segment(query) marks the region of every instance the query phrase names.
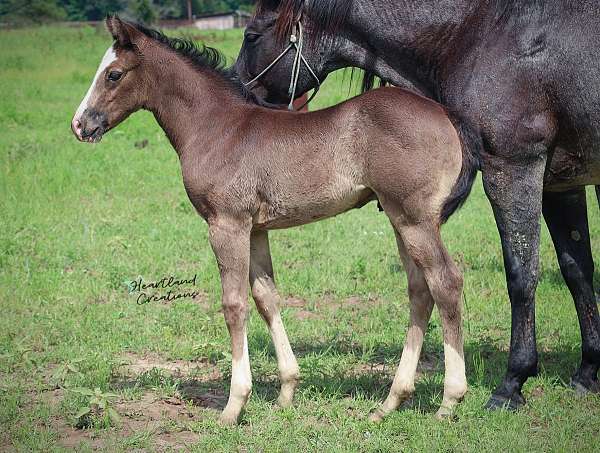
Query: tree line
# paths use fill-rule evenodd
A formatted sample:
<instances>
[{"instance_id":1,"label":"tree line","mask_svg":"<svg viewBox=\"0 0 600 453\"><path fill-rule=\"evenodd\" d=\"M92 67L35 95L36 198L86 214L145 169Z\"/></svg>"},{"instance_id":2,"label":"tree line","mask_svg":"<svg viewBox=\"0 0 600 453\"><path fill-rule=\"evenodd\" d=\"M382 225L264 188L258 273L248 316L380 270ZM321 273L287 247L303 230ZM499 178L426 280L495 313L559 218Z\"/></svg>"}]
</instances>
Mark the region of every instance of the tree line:
<instances>
[{"instance_id":1,"label":"tree line","mask_svg":"<svg viewBox=\"0 0 600 453\"><path fill-rule=\"evenodd\" d=\"M252 11L254 0L98 0L94 1L78 0L0 0L0 22L16 23L43 22L60 20L77 21L96 21L104 19L108 13L119 13L129 18L148 23L161 19L187 19L190 8L194 15L207 14L239 10Z\"/></svg>"}]
</instances>

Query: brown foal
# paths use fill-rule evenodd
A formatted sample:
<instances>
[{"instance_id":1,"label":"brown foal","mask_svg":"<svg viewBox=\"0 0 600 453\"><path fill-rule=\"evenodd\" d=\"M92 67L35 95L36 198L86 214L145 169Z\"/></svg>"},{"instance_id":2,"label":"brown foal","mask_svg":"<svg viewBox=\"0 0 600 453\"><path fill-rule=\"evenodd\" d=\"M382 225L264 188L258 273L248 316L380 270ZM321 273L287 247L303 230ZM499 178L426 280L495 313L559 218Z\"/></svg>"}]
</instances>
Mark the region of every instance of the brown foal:
<instances>
[{"instance_id":1,"label":"brown foal","mask_svg":"<svg viewBox=\"0 0 600 453\"><path fill-rule=\"evenodd\" d=\"M440 105L399 88L386 88L370 92L328 109L304 114L266 109L253 104L220 64L220 56L211 48L197 48L187 41L168 38L155 31L110 17L106 23L115 41L107 51L90 88L72 122L73 131L80 141L96 142L131 113L142 108L152 112L179 155L185 189L196 210L208 222L209 238L221 274L223 311L231 339L232 355L232 375L229 399L220 419L225 423L235 423L250 395L252 386L246 329L248 281L259 312L268 325L275 347L281 381L280 406L290 406L299 378L299 369L281 319L269 247L268 230L296 226L327 218L378 199L393 227L399 252L407 273L410 302L410 324L400 362L388 398L370 417L376 421L396 408L413 393L416 369L426 328L434 303L440 312L443 329L445 362L444 396L438 415L448 415L467 390L461 324L462 276L443 245L439 227L468 194L474 175L474 165L465 138Z\"/></svg>"}]
</instances>

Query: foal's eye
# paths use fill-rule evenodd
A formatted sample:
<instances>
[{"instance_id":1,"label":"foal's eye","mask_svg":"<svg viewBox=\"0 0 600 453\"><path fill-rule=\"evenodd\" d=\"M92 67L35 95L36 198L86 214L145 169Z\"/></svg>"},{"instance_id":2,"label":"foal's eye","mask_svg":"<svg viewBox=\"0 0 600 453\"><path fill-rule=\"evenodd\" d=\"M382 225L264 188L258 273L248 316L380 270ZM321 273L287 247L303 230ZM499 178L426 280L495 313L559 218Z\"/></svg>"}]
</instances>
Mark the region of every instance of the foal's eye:
<instances>
[{"instance_id":1,"label":"foal's eye","mask_svg":"<svg viewBox=\"0 0 600 453\"><path fill-rule=\"evenodd\" d=\"M119 80L122 77L123 73L119 71L111 71L108 75L108 80L115 82Z\"/></svg>"}]
</instances>

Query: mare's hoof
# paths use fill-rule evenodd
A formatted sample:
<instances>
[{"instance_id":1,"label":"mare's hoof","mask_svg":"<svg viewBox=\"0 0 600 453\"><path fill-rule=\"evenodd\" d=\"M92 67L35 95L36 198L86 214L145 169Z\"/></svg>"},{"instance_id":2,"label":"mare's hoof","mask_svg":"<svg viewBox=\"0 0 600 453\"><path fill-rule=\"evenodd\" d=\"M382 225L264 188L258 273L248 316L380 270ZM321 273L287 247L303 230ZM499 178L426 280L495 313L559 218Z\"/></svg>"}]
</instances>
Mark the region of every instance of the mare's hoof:
<instances>
[{"instance_id":1,"label":"mare's hoof","mask_svg":"<svg viewBox=\"0 0 600 453\"><path fill-rule=\"evenodd\" d=\"M522 394L519 392L508 397L501 395L492 395L486 405L485 408L489 410L502 410L515 411L522 407L526 403L525 399Z\"/></svg>"},{"instance_id":2,"label":"mare's hoof","mask_svg":"<svg viewBox=\"0 0 600 453\"><path fill-rule=\"evenodd\" d=\"M575 390L576 394L580 396L584 396L590 394L595 394L600 393L600 382L596 380L595 381L589 380L584 380L574 376L571 380L571 387Z\"/></svg>"}]
</instances>

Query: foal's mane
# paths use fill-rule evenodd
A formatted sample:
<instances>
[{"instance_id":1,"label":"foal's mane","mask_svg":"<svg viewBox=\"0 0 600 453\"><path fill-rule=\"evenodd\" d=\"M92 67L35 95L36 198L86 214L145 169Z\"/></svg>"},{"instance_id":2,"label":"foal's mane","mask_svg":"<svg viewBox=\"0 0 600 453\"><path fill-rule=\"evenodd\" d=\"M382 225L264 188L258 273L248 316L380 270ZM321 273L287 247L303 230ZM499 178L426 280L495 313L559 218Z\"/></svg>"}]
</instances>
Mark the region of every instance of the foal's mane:
<instances>
[{"instance_id":1,"label":"foal's mane","mask_svg":"<svg viewBox=\"0 0 600 453\"><path fill-rule=\"evenodd\" d=\"M248 101L258 104L263 104L251 91L246 88L233 68L226 68L227 61L226 57L218 50L204 44L198 44L190 39L169 37L160 31L150 28L138 23L131 24L139 31L153 40L167 47L182 57L196 69L205 72L209 70L231 86L235 91Z\"/></svg>"}]
</instances>

